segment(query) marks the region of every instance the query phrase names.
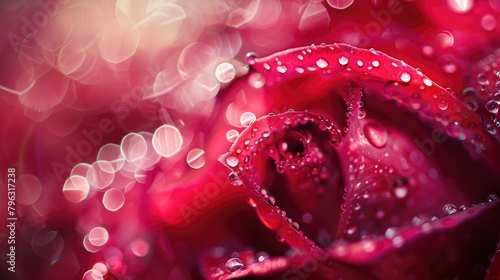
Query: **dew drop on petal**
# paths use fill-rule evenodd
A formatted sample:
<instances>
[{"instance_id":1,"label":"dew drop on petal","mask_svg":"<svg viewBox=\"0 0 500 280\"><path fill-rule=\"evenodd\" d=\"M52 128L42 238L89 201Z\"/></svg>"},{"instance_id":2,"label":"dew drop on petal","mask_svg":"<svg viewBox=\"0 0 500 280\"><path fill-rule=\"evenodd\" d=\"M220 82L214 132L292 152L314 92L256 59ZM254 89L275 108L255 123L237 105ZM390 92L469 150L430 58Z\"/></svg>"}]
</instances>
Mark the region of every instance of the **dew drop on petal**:
<instances>
[{"instance_id":1,"label":"dew drop on petal","mask_svg":"<svg viewBox=\"0 0 500 280\"><path fill-rule=\"evenodd\" d=\"M238 258L231 258L226 262L225 267L231 272L233 272L244 267L244 265L242 261Z\"/></svg>"},{"instance_id":2,"label":"dew drop on petal","mask_svg":"<svg viewBox=\"0 0 500 280\"><path fill-rule=\"evenodd\" d=\"M194 169L198 169L204 166L206 161L205 151L201 149L197 148L193 148L195 149L190 150L187 155L186 161L189 166Z\"/></svg>"},{"instance_id":3,"label":"dew drop on petal","mask_svg":"<svg viewBox=\"0 0 500 280\"><path fill-rule=\"evenodd\" d=\"M401 78L400 76L402 82L407 83L410 81L411 77L409 73L404 72L404 73L401 74Z\"/></svg>"},{"instance_id":4,"label":"dew drop on petal","mask_svg":"<svg viewBox=\"0 0 500 280\"><path fill-rule=\"evenodd\" d=\"M367 139L373 146L377 148L381 148L383 147L387 144L388 140L388 133L386 129L380 125L372 122L365 125L363 129L365 136Z\"/></svg>"},{"instance_id":5,"label":"dew drop on petal","mask_svg":"<svg viewBox=\"0 0 500 280\"><path fill-rule=\"evenodd\" d=\"M236 74L236 70L234 66L232 64L225 62L223 62L217 66L215 71L215 75L218 81L223 83L227 83L233 80Z\"/></svg>"},{"instance_id":6,"label":"dew drop on petal","mask_svg":"<svg viewBox=\"0 0 500 280\"><path fill-rule=\"evenodd\" d=\"M446 100L440 100L438 103L438 108L443 111L447 110L448 108L448 104Z\"/></svg>"},{"instance_id":7,"label":"dew drop on petal","mask_svg":"<svg viewBox=\"0 0 500 280\"><path fill-rule=\"evenodd\" d=\"M359 60L358 59L356 63L358 67L362 67L363 65L363 61Z\"/></svg>"},{"instance_id":8,"label":"dew drop on petal","mask_svg":"<svg viewBox=\"0 0 500 280\"><path fill-rule=\"evenodd\" d=\"M495 194L490 194L487 199L487 201L491 203L492 202L496 200L498 200L498 196Z\"/></svg>"},{"instance_id":9,"label":"dew drop on petal","mask_svg":"<svg viewBox=\"0 0 500 280\"><path fill-rule=\"evenodd\" d=\"M292 222L291 224L293 228L297 231L298 231L300 226L299 225L297 222Z\"/></svg>"},{"instance_id":10,"label":"dew drop on petal","mask_svg":"<svg viewBox=\"0 0 500 280\"><path fill-rule=\"evenodd\" d=\"M231 185L236 186L241 186L243 183L236 172L230 172L228 176L228 181L229 181Z\"/></svg>"},{"instance_id":11,"label":"dew drop on petal","mask_svg":"<svg viewBox=\"0 0 500 280\"><path fill-rule=\"evenodd\" d=\"M256 53L252 52L248 52L250 53L247 53L245 57L245 61L246 63L251 65L255 64L255 60L257 57Z\"/></svg>"},{"instance_id":12,"label":"dew drop on petal","mask_svg":"<svg viewBox=\"0 0 500 280\"><path fill-rule=\"evenodd\" d=\"M445 214L449 215L453 214L457 212L457 209L455 205L450 203L445 205L444 205L442 209L442 210Z\"/></svg>"},{"instance_id":13,"label":"dew drop on petal","mask_svg":"<svg viewBox=\"0 0 500 280\"><path fill-rule=\"evenodd\" d=\"M378 60L374 60L372 63L373 67L379 67L380 65L380 64Z\"/></svg>"},{"instance_id":14,"label":"dew drop on petal","mask_svg":"<svg viewBox=\"0 0 500 280\"><path fill-rule=\"evenodd\" d=\"M230 156L226 158L226 162L228 165L228 166L232 167L236 167L239 163L239 161L237 157L234 156Z\"/></svg>"},{"instance_id":15,"label":"dew drop on petal","mask_svg":"<svg viewBox=\"0 0 500 280\"><path fill-rule=\"evenodd\" d=\"M242 114L240 118L240 122L242 126L247 127L253 123L256 119L256 115L250 112L246 112Z\"/></svg>"},{"instance_id":16,"label":"dew drop on petal","mask_svg":"<svg viewBox=\"0 0 500 280\"><path fill-rule=\"evenodd\" d=\"M349 61L345 56L341 56L338 60L340 65L344 66L348 64Z\"/></svg>"},{"instance_id":17,"label":"dew drop on petal","mask_svg":"<svg viewBox=\"0 0 500 280\"><path fill-rule=\"evenodd\" d=\"M425 77L424 76L423 81L425 85L430 87L431 85L432 87L432 82L429 78Z\"/></svg>"},{"instance_id":18,"label":"dew drop on petal","mask_svg":"<svg viewBox=\"0 0 500 280\"><path fill-rule=\"evenodd\" d=\"M316 62L316 65L320 68L326 68L328 66L328 62L324 59L323 58L319 58Z\"/></svg>"},{"instance_id":19,"label":"dew drop on petal","mask_svg":"<svg viewBox=\"0 0 500 280\"><path fill-rule=\"evenodd\" d=\"M286 73L288 69L284 66L282 65L280 65L276 67L277 72L282 73L282 74Z\"/></svg>"},{"instance_id":20,"label":"dew drop on petal","mask_svg":"<svg viewBox=\"0 0 500 280\"><path fill-rule=\"evenodd\" d=\"M272 196L268 196L266 199L267 201L270 205L274 205L276 203L276 199Z\"/></svg>"},{"instance_id":21,"label":"dew drop on petal","mask_svg":"<svg viewBox=\"0 0 500 280\"><path fill-rule=\"evenodd\" d=\"M488 112L495 114L498 113L500 105L500 104L493 100L491 100L487 102L485 106Z\"/></svg>"}]
</instances>

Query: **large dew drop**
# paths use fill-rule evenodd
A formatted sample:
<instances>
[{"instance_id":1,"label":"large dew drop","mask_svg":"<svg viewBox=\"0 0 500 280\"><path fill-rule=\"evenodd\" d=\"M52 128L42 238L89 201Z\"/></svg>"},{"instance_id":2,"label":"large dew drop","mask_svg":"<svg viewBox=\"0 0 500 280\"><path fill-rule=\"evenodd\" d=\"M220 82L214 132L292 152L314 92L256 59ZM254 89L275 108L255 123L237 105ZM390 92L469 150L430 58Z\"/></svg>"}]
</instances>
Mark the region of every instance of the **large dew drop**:
<instances>
[{"instance_id":1,"label":"large dew drop","mask_svg":"<svg viewBox=\"0 0 500 280\"><path fill-rule=\"evenodd\" d=\"M320 68L326 68L328 66L328 62L324 59L323 58L319 58L316 62L316 65Z\"/></svg>"},{"instance_id":2,"label":"large dew drop","mask_svg":"<svg viewBox=\"0 0 500 280\"><path fill-rule=\"evenodd\" d=\"M338 61L339 61L339 64L343 66L347 65L349 60L344 56L341 56Z\"/></svg>"},{"instance_id":3,"label":"large dew drop","mask_svg":"<svg viewBox=\"0 0 500 280\"><path fill-rule=\"evenodd\" d=\"M232 172L228 174L228 179L231 185L236 186L241 186L243 183L236 172Z\"/></svg>"},{"instance_id":4,"label":"large dew drop","mask_svg":"<svg viewBox=\"0 0 500 280\"><path fill-rule=\"evenodd\" d=\"M242 261L238 258L231 258L226 262L225 267L231 272L233 272L244 267L244 265Z\"/></svg>"},{"instance_id":5,"label":"large dew drop","mask_svg":"<svg viewBox=\"0 0 500 280\"><path fill-rule=\"evenodd\" d=\"M230 156L226 158L226 163L229 164L227 165L231 167L235 167L237 166L239 162L238 158L237 158L234 156Z\"/></svg>"},{"instance_id":6,"label":"large dew drop","mask_svg":"<svg viewBox=\"0 0 500 280\"><path fill-rule=\"evenodd\" d=\"M381 148L385 146L387 144L388 140L388 133L386 129L379 124L377 123L369 123L364 126L363 130L366 138L373 146L377 148Z\"/></svg>"},{"instance_id":7,"label":"large dew drop","mask_svg":"<svg viewBox=\"0 0 500 280\"><path fill-rule=\"evenodd\" d=\"M445 205L444 205L442 209L442 210L445 214L449 215L453 214L457 212L457 209L455 205L450 203Z\"/></svg>"}]
</instances>

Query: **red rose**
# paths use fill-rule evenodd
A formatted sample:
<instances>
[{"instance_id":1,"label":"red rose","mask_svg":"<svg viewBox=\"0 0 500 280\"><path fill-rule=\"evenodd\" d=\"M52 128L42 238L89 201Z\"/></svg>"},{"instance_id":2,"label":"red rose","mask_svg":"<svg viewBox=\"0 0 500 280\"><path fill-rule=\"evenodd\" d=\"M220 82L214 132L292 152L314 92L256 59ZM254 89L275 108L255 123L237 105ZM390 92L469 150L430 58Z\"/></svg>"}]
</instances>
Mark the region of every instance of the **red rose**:
<instances>
[{"instance_id":1,"label":"red rose","mask_svg":"<svg viewBox=\"0 0 500 280\"><path fill-rule=\"evenodd\" d=\"M498 39L500 6L494 1L346 1L180 1L117 2L44 0L28 3L0 3L4 39L0 49L3 65L0 77L2 124L2 169L6 171L2 216L8 225L2 279L248 279L493 279L500 276L498 249L499 228L500 138L499 103L500 88Z\"/></svg>"}]
</instances>

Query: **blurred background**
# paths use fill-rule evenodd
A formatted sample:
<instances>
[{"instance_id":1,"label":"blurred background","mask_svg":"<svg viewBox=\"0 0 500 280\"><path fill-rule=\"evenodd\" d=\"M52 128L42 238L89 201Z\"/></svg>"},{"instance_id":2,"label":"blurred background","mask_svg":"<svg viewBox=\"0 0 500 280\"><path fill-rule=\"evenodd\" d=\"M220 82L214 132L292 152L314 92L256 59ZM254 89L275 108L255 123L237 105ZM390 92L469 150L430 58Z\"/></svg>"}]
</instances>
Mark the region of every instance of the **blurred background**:
<instances>
[{"instance_id":1,"label":"blurred background","mask_svg":"<svg viewBox=\"0 0 500 280\"><path fill-rule=\"evenodd\" d=\"M16 273L7 272L6 257L8 231L4 227L0 233L2 279L202 279L200 260L208 252L218 255L226 247L252 248L262 258L283 254L287 249L283 243L261 252L276 240L273 234L264 231L251 238L245 231L263 228L247 204L244 189L227 185L227 172L216 160L237 137L240 130L255 118L281 108L274 108L272 99L264 94L264 76L250 72L244 56L250 52L262 57L290 48L314 44L342 42L383 51L421 69L433 80L460 93L470 82L469 64L495 48L499 32L500 1L446 0L436 1L282 0L215 1L121 0L1 0L0 5L0 132L1 170L16 168ZM2 210L0 218L6 221L7 179L1 179L0 184ZM246 225L235 226L243 219Z\"/></svg>"}]
</instances>

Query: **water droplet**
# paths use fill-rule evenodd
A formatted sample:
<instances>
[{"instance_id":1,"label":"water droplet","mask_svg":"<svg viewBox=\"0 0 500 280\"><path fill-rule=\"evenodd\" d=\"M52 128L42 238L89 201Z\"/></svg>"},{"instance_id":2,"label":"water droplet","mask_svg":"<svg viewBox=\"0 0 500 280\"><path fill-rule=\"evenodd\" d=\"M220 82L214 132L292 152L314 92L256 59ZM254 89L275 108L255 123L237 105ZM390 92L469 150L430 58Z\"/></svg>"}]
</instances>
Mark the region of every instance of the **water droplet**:
<instances>
[{"instance_id":1,"label":"water droplet","mask_svg":"<svg viewBox=\"0 0 500 280\"><path fill-rule=\"evenodd\" d=\"M246 54L245 58L245 62L248 64L253 65L255 64L255 60L257 57L256 53L252 52L250 52Z\"/></svg>"},{"instance_id":2,"label":"water droplet","mask_svg":"<svg viewBox=\"0 0 500 280\"><path fill-rule=\"evenodd\" d=\"M491 203L492 202L496 200L498 200L498 196L495 194L490 194L487 199L487 201Z\"/></svg>"},{"instance_id":3,"label":"water droplet","mask_svg":"<svg viewBox=\"0 0 500 280\"><path fill-rule=\"evenodd\" d=\"M478 84L482 85L486 85L489 84L489 81L484 73L481 73L477 75L477 80Z\"/></svg>"},{"instance_id":4,"label":"water droplet","mask_svg":"<svg viewBox=\"0 0 500 280\"><path fill-rule=\"evenodd\" d=\"M257 260L260 262L262 262L269 258L269 254L265 252L258 252L256 255Z\"/></svg>"},{"instance_id":5,"label":"water droplet","mask_svg":"<svg viewBox=\"0 0 500 280\"><path fill-rule=\"evenodd\" d=\"M438 102L438 107L439 109L444 111L448 108L448 104L446 100L443 99Z\"/></svg>"},{"instance_id":6,"label":"water droplet","mask_svg":"<svg viewBox=\"0 0 500 280\"><path fill-rule=\"evenodd\" d=\"M236 74L236 70L234 66L231 64L226 62L222 62L224 63L219 64L216 69L215 71L215 75L218 81L223 83L227 83L233 80Z\"/></svg>"},{"instance_id":7,"label":"water droplet","mask_svg":"<svg viewBox=\"0 0 500 280\"><path fill-rule=\"evenodd\" d=\"M228 176L228 181L229 181L231 185L236 186L241 186L243 183L236 172L230 172Z\"/></svg>"},{"instance_id":8,"label":"water droplet","mask_svg":"<svg viewBox=\"0 0 500 280\"><path fill-rule=\"evenodd\" d=\"M283 74L287 72L288 69L284 66L282 65L280 65L276 67L276 69L278 72Z\"/></svg>"},{"instance_id":9,"label":"water droplet","mask_svg":"<svg viewBox=\"0 0 500 280\"><path fill-rule=\"evenodd\" d=\"M293 228L297 231L299 230L299 224L296 222L292 222L291 224Z\"/></svg>"},{"instance_id":10,"label":"water droplet","mask_svg":"<svg viewBox=\"0 0 500 280\"><path fill-rule=\"evenodd\" d=\"M316 62L316 65L320 68L326 68L328 66L328 62L324 59L323 58L319 58Z\"/></svg>"},{"instance_id":11,"label":"water droplet","mask_svg":"<svg viewBox=\"0 0 500 280\"><path fill-rule=\"evenodd\" d=\"M462 205L459 207L459 211L464 211L468 209L468 207L464 205Z\"/></svg>"},{"instance_id":12,"label":"water droplet","mask_svg":"<svg viewBox=\"0 0 500 280\"><path fill-rule=\"evenodd\" d=\"M455 205L450 203L445 205L444 205L442 209L442 210L445 214L449 215L453 214L457 212L457 209Z\"/></svg>"},{"instance_id":13,"label":"water droplet","mask_svg":"<svg viewBox=\"0 0 500 280\"><path fill-rule=\"evenodd\" d=\"M297 58L302 61L304 58L302 55L298 55Z\"/></svg>"},{"instance_id":14,"label":"water droplet","mask_svg":"<svg viewBox=\"0 0 500 280\"><path fill-rule=\"evenodd\" d=\"M404 72L404 73L401 74L401 78L400 76L402 82L407 83L411 80L411 77L409 73Z\"/></svg>"},{"instance_id":15,"label":"water droplet","mask_svg":"<svg viewBox=\"0 0 500 280\"><path fill-rule=\"evenodd\" d=\"M295 70L297 73L301 74L305 72L304 68L300 67L296 67Z\"/></svg>"},{"instance_id":16,"label":"water droplet","mask_svg":"<svg viewBox=\"0 0 500 280\"><path fill-rule=\"evenodd\" d=\"M266 198L267 202L271 205L274 205L276 201L276 200L273 196L269 196Z\"/></svg>"},{"instance_id":17,"label":"water droplet","mask_svg":"<svg viewBox=\"0 0 500 280\"><path fill-rule=\"evenodd\" d=\"M402 199L406 197L407 197L408 193L408 188L405 186L396 186L398 187L394 188L394 194L398 199Z\"/></svg>"},{"instance_id":18,"label":"water droplet","mask_svg":"<svg viewBox=\"0 0 500 280\"><path fill-rule=\"evenodd\" d=\"M386 129L379 124L377 123L372 122L365 125L363 129L365 136L370 143L376 148L380 148L384 147L387 143L388 139L388 134Z\"/></svg>"},{"instance_id":19,"label":"water droplet","mask_svg":"<svg viewBox=\"0 0 500 280\"><path fill-rule=\"evenodd\" d=\"M425 85L430 87L431 85L432 87L432 82L429 78L425 77L424 76L423 81Z\"/></svg>"},{"instance_id":20,"label":"water droplet","mask_svg":"<svg viewBox=\"0 0 500 280\"><path fill-rule=\"evenodd\" d=\"M240 122L242 126L247 127L253 123L256 119L256 115L250 112L246 112L242 114L240 118Z\"/></svg>"},{"instance_id":21,"label":"water droplet","mask_svg":"<svg viewBox=\"0 0 500 280\"><path fill-rule=\"evenodd\" d=\"M494 114L498 113L500 105L500 104L493 100L491 100L487 102L485 106L488 111L489 112Z\"/></svg>"},{"instance_id":22,"label":"water droplet","mask_svg":"<svg viewBox=\"0 0 500 280\"><path fill-rule=\"evenodd\" d=\"M340 65L344 66L348 64L348 60L345 56L341 56L338 60Z\"/></svg>"},{"instance_id":23,"label":"water droplet","mask_svg":"<svg viewBox=\"0 0 500 280\"><path fill-rule=\"evenodd\" d=\"M373 67L379 67L380 65L380 64L378 60L374 60L372 63Z\"/></svg>"},{"instance_id":24,"label":"water droplet","mask_svg":"<svg viewBox=\"0 0 500 280\"><path fill-rule=\"evenodd\" d=\"M269 71L271 68L269 64L268 63L264 63L263 65L266 70Z\"/></svg>"},{"instance_id":25,"label":"water droplet","mask_svg":"<svg viewBox=\"0 0 500 280\"><path fill-rule=\"evenodd\" d=\"M232 167L236 167L239 163L238 157L237 159L235 156L230 156L226 158L226 162L228 165L228 166Z\"/></svg>"},{"instance_id":26,"label":"water droplet","mask_svg":"<svg viewBox=\"0 0 500 280\"><path fill-rule=\"evenodd\" d=\"M231 272L233 272L244 267L244 265L242 261L238 258L231 258L226 262L225 267Z\"/></svg>"}]
</instances>

